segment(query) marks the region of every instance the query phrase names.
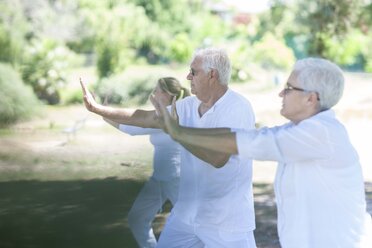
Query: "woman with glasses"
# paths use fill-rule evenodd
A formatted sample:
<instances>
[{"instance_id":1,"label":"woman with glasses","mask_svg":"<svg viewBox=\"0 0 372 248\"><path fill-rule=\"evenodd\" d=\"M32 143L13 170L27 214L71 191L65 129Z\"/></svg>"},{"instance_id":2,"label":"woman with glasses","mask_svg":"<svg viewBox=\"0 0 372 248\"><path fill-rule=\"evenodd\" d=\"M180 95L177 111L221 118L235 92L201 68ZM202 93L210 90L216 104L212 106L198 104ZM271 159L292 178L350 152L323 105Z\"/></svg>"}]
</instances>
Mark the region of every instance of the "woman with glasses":
<instances>
[{"instance_id":1,"label":"woman with glasses","mask_svg":"<svg viewBox=\"0 0 372 248\"><path fill-rule=\"evenodd\" d=\"M165 201L168 200L174 205L178 196L180 169L180 148L179 144L173 141L171 137L164 133L161 129L143 128L135 126L120 124L114 120L104 118L104 120L113 126L126 133L132 135L150 135L150 141L154 147L153 166L153 174L143 187L131 208L128 215L128 220L129 226L140 248L141 247L155 247L157 242L152 229L152 222L157 214L161 209ZM151 95L158 101L165 105L170 105L173 99L176 100L181 99L190 95L189 91L180 84L178 80L172 77L165 77L159 79Z\"/></svg>"},{"instance_id":2,"label":"woman with glasses","mask_svg":"<svg viewBox=\"0 0 372 248\"><path fill-rule=\"evenodd\" d=\"M211 130L192 129L179 126L177 120L171 117L161 103L155 103L155 107L160 111L164 118L167 130L174 139L185 144L194 145L227 154L238 154L243 157L260 160L278 161L278 166L274 185L278 212L278 231L281 247L286 248L365 248L372 247L372 227L371 216L367 213L362 172L357 153L350 141L346 129L336 117L334 112L331 108L339 101L343 93L344 85L344 78L341 69L336 65L324 59L312 58L306 58L296 63L285 87L279 95L283 99L280 114L290 121L281 126L244 131L225 128L219 130L220 134L216 134L215 129ZM214 135L209 135L213 130L215 131Z\"/></svg>"}]
</instances>

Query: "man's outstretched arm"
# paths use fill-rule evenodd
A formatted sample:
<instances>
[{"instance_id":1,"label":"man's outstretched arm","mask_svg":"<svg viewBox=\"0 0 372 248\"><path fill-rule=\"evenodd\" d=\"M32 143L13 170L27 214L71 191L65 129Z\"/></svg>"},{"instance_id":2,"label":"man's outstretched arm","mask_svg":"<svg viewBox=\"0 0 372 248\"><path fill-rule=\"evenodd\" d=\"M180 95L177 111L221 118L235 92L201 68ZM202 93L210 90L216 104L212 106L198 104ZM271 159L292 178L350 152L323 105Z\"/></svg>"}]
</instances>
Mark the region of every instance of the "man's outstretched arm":
<instances>
[{"instance_id":1,"label":"man's outstretched arm","mask_svg":"<svg viewBox=\"0 0 372 248\"><path fill-rule=\"evenodd\" d=\"M238 153L237 149L235 133L231 132L230 128L193 128L183 127L179 125L176 111L175 104L172 104L172 114L171 116L165 106L155 101L155 99L151 99L153 104L159 113L164 123L163 126L164 130L193 154L203 160L217 167L222 167L228 160L231 155Z\"/></svg>"},{"instance_id":2,"label":"man's outstretched arm","mask_svg":"<svg viewBox=\"0 0 372 248\"><path fill-rule=\"evenodd\" d=\"M96 102L93 96L89 91L86 86L84 82L80 79L80 83L82 88L83 94L83 98L85 106L89 111L97 114L103 117L114 121L118 123L123 124L132 125L142 127L161 128L160 122L156 114L155 110L150 111L138 109L133 110L125 108L115 108L107 106L102 105Z\"/></svg>"}]
</instances>

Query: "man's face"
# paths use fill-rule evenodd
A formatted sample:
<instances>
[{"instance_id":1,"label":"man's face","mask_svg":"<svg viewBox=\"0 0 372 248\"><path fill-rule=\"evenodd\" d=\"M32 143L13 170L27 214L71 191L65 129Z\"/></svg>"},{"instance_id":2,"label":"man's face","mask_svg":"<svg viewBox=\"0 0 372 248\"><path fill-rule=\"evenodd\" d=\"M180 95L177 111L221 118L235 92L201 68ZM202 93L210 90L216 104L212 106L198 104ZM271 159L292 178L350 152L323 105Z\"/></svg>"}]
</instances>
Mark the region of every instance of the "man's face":
<instances>
[{"instance_id":1,"label":"man's face","mask_svg":"<svg viewBox=\"0 0 372 248\"><path fill-rule=\"evenodd\" d=\"M301 122L304 118L304 113L306 113L309 106L308 103L308 95L301 87L298 82L296 73L292 72L287 81L287 84L283 90L278 95L283 98L282 103L282 108L280 111L281 115L295 123Z\"/></svg>"},{"instance_id":2,"label":"man's face","mask_svg":"<svg viewBox=\"0 0 372 248\"><path fill-rule=\"evenodd\" d=\"M202 62L201 58L197 57L192 61L192 62L190 66L190 71L188 75L187 74L187 79L190 80L191 88L191 93L195 95L201 100L209 91L208 89L209 73L204 72L202 68Z\"/></svg>"}]
</instances>

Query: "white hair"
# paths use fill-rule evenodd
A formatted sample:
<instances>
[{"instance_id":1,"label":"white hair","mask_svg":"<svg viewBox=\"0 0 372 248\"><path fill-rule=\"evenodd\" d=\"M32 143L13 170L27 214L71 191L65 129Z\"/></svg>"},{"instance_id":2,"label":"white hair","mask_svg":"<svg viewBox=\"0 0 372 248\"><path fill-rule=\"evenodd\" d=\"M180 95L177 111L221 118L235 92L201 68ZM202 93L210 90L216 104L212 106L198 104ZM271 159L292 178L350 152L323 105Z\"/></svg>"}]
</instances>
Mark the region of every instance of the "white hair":
<instances>
[{"instance_id":1,"label":"white hair","mask_svg":"<svg viewBox=\"0 0 372 248\"><path fill-rule=\"evenodd\" d=\"M338 103L342 96L344 87L344 78L342 70L335 64L325 59L317 58L306 58L297 61L294 66L293 71L296 75L299 83L306 91L310 91L317 92L320 100L320 106L321 110L325 110L331 108Z\"/></svg>"},{"instance_id":2,"label":"white hair","mask_svg":"<svg viewBox=\"0 0 372 248\"><path fill-rule=\"evenodd\" d=\"M200 57L202 61L202 68L204 72L208 72L209 70L213 69L217 70L218 74L218 80L221 85L228 85L231 75L231 64L228 56L225 50L224 49L216 48L204 48L206 49L201 49L196 51L194 54L193 59L197 58L195 57Z\"/></svg>"}]
</instances>

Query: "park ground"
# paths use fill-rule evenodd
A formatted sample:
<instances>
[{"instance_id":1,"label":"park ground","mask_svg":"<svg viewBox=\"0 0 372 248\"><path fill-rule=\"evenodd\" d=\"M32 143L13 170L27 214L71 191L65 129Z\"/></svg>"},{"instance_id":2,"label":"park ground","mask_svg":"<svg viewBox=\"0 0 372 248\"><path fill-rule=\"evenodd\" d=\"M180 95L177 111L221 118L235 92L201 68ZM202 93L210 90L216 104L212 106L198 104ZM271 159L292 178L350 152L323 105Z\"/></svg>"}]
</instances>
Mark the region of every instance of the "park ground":
<instances>
[{"instance_id":1,"label":"park ground","mask_svg":"<svg viewBox=\"0 0 372 248\"><path fill-rule=\"evenodd\" d=\"M112 248L119 247L131 248L136 246L128 228L126 216L134 199L144 182L151 173L152 148L147 137L133 137L123 134L104 123L102 119L86 111L82 105L63 107L43 107L43 114L30 121L17 124L9 129L0 129L0 247L7 248L62 247L91 248L108 247ZM368 210L372 215L372 155L370 151L372 136L370 129L372 125L372 75L351 73L346 76L347 81L343 99L335 108L336 113L348 129L351 141L359 152L365 180L366 197L368 204ZM253 176L255 200L256 224L255 236L259 248L275 248L279 247L276 229L276 210L272 184L275 172L275 163L255 161ZM258 125L276 125L286 121L278 114L281 104L278 94L282 85L275 85L267 78L267 84L262 85L251 83L231 86L247 97L251 102L255 111ZM168 202L153 224L157 236L160 232L171 207ZM75 133L71 132L71 127L80 120L83 125Z\"/></svg>"}]
</instances>

